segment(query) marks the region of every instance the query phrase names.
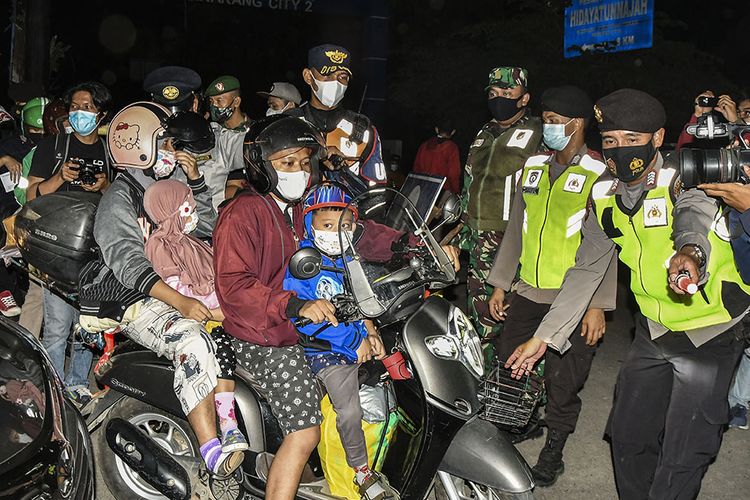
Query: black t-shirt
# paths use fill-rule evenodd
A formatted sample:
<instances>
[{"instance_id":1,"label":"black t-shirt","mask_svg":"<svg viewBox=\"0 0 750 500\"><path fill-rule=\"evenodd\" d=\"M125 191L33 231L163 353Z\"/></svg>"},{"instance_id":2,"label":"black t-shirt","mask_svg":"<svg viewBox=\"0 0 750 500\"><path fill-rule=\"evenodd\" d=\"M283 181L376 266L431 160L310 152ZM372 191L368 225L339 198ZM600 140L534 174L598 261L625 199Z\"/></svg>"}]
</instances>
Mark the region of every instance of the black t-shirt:
<instances>
[{"instance_id":1,"label":"black t-shirt","mask_svg":"<svg viewBox=\"0 0 750 500\"><path fill-rule=\"evenodd\" d=\"M60 151L65 151L65 141L69 138L68 154L60 164L60 169L64 162L73 159L79 159L94 162L101 165L110 180L112 179L112 174L108 166L104 142L101 138L91 145L80 142L74 133L67 136L59 135L59 147ZM40 141L34 154L29 176L48 179L56 173L55 168L58 162L55 157L55 144L57 136L49 136ZM79 182L73 183L65 182L58 191L83 191Z\"/></svg>"}]
</instances>

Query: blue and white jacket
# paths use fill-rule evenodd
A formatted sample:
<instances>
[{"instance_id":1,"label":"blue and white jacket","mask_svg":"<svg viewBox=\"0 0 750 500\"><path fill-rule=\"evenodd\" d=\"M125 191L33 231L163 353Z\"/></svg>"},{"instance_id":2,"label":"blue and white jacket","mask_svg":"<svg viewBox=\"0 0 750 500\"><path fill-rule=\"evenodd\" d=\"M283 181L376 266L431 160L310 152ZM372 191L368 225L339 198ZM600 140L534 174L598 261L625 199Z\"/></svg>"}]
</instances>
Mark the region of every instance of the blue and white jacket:
<instances>
[{"instance_id":1,"label":"blue and white jacket","mask_svg":"<svg viewBox=\"0 0 750 500\"><path fill-rule=\"evenodd\" d=\"M360 320L353 323L340 323L338 327L334 327L328 322L320 324L311 324L297 329L303 334L327 341L331 344L331 350L327 351L305 348L306 355L317 355L331 352L344 355L354 363L357 359L356 350L368 334L364 322ZM330 301L332 297L344 292L343 275L335 272L323 270L315 277L305 280L294 278L287 269L283 285L285 290L296 292L299 299L306 300L326 299ZM343 270L344 264L341 258L333 260L323 253L323 265L338 268ZM312 239L306 238L300 242L300 248L309 247L315 247ZM319 333L315 333L323 328Z\"/></svg>"}]
</instances>

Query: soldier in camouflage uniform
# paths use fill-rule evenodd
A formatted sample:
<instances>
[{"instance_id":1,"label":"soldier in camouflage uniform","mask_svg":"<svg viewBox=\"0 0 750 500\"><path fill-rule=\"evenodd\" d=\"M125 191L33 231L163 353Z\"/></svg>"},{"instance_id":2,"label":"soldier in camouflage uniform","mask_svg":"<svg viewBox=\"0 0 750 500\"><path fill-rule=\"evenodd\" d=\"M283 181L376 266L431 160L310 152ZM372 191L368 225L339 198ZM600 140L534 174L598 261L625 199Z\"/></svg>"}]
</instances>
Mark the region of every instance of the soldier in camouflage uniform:
<instances>
[{"instance_id":1,"label":"soldier in camouflage uniform","mask_svg":"<svg viewBox=\"0 0 750 500\"><path fill-rule=\"evenodd\" d=\"M542 137L542 125L539 117L531 117L527 108L530 96L527 90L527 70L516 67L498 67L491 71L487 88L488 106L494 118L482 127L471 145L465 168L464 184L462 196L464 225L458 237L460 248L469 252L469 262L467 288L470 315L481 337L499 333L501 326L490 317L487 304L493 289L486 282L508 221L516 181L515 176L520 173L527 159L538 151Z\"/></svg>"}]
</instances>

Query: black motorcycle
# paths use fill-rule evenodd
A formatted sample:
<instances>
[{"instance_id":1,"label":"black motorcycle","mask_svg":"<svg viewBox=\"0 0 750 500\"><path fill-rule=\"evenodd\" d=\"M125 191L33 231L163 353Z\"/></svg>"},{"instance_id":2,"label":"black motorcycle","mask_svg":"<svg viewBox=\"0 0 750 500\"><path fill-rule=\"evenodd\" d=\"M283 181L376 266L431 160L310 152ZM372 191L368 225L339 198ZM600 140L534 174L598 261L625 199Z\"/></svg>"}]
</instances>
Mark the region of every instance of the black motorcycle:
<instances>
[{"instance_id":1,"label":"black motorcycle","mask_svg":"<svg viewBox=\"0 0 750 500\"><path fill-rule=\"evenodd\" d=\"M360 217L354 235L341 231L340 240L345 252L345 268L334 270L345 275L346 289L337 302L348 305L336 311L343 321L361 317L374 319L388 350L403 353L408 379L392 381L401 417L387 450L382 469L403 498L495 499L499 498L532 499L534 485L528 465L502 432L494 425L478 417L483 406L478 394L485 368L479 338L466 315L439 296L426 297L426 291L445 287L456 279L453 266L410 201L396 191L384 188L367 191L353 200ZM200 466L199 447L172 390L173 367L168 360L127 341L116 348L109 368L97 378L109 388L88 418L101 477L115 498L189 498ZM266 474L283 437L268 405L242 370L237 370L235 398L241 427L252 450L239 470L229 478L210 477L208 486L214 498L263 497ZM315 452L302 478L297 498L314 499L340 498L331 495ZM315 276L323 266L320 253L310 247L297 251L290 264L292 272L300 278ZM445 220L458 217L456 206L446 208Z\"/></svg>"},{"instance_id":2,"label":"black motorcycle","mask_svg":"<svg viewBox=\"0 0 750 500\"><path fill-rule=\"evenodd\" d=\"M0 317L0 423L0 498L24 499L65 499L88 500L94 498L94 470L92 445L85 421L74 405L63 396L63 386L42 346L35 338L12 321Z\"/></svg>"}]
</instances>

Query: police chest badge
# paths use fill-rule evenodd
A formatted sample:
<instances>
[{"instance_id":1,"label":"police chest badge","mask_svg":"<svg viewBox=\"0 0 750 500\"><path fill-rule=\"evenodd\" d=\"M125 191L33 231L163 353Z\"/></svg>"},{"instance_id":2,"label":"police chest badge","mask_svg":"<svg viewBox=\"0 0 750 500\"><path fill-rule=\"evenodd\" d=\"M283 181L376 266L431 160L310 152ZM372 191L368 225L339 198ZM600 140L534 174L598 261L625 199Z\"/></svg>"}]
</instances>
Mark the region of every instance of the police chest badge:
<instances>
[{"instance_id":1,"label":"police chest badge","mask_svg":"<svg viewBox=\"0 0 750 500\"><path fill-rule=\"evenodd\" d=\"M543 170L539 169L530 169L527 173L522 186L523 193L538 194L539 190L538 186L543 174Z\"/></svg>"},{"instance_id":2,"label":"police chest badge","mask_svg":"<svg viewBox=\"0 0 750 500\"><path fill-rule=\"evenodd\" d=\"M525 148L528 144L533 134L532 130L526 129L517 129L513 134L507 144L508 147L512 147Z\"/></svg>"},{"instance_id":3,"label":"police chest badge","mask_svg":"<svg viewBox=\"0 0 750 500\"><path fill-rule=\"evenodd\" d=\"M667 215L668 210L666 200L665 198L656 198L654 199L645 199L643 202L643 209L644 225L646 228L651 227L660 227L668 225Z\"/></svg>"},{"instance_id":4,"label":"police chest badge","mask_svg":"<svg viewBox=\"0 0 750 500\"><path fill-rule=\"evenodd\" d=\"M573 193L580 194L584 187L586 180L586 176L581 174L573 173L569 173L564 185L563 191Z\"/></svg>"}]
</instances>

